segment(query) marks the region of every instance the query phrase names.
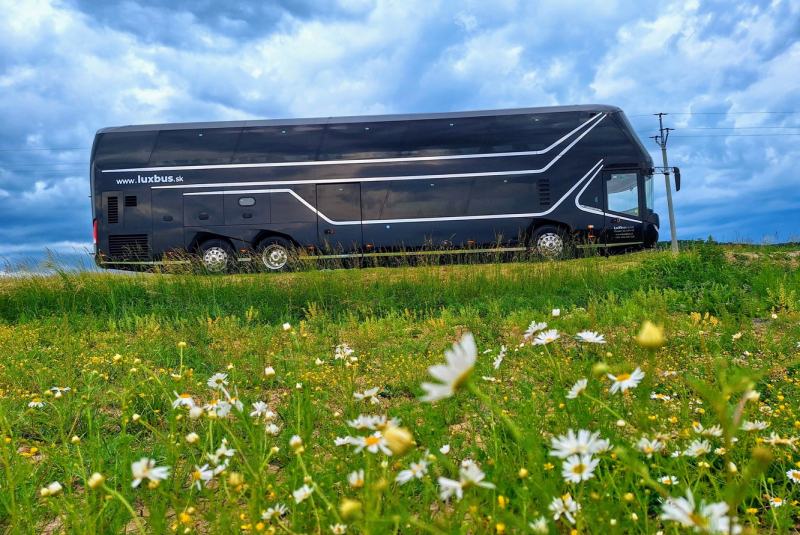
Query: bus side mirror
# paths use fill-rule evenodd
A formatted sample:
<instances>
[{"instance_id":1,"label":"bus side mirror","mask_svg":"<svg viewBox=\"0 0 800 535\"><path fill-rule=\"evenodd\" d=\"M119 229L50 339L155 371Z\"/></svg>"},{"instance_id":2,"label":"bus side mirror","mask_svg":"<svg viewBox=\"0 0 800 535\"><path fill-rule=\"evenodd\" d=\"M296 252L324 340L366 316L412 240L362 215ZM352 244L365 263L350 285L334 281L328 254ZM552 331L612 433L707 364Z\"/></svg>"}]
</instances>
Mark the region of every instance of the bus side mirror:
<instances>
[{"instance_id":1,"label":"bus side mirror","mask_svg":"<svg viewBox=\"0 0 800 535\"><path fill-rule=\"evenodd\" d=\"M680 170L678 167L673 167L674 174L675 180L676 191L680 190L681 179Z\"/></svg>"}]
</instances>

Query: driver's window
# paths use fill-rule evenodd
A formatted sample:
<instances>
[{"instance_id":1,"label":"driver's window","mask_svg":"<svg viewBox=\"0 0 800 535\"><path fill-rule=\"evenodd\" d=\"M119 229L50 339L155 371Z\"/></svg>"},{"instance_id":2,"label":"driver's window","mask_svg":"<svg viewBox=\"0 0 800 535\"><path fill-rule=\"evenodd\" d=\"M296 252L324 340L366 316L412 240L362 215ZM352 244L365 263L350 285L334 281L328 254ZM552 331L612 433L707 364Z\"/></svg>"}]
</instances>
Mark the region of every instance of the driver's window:
<instances>
[{"instance_id":1,"label":"driver's window","mask_svg":"<svg viewBox=\"0 0 800 535\"><path fill-rule=\"evenodd\" d=\"M616 212L625 213L639 216L639 199L637 179L637 173L618 173L616 174L611 174L607 181L606 187L607 197L607 204L608 210Z\"/></svg>"}]
</instances>

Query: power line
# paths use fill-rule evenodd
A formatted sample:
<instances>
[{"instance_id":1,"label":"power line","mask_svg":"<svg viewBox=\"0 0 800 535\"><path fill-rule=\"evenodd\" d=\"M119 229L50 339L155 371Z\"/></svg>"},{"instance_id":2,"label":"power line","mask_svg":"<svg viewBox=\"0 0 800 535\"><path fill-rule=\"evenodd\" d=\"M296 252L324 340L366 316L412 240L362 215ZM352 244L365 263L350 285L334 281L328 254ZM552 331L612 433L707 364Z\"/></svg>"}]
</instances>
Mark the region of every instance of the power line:
<instances>
[{"instance_id":1,"label":"power line","mask_svg":"<svg viewBox=\"0 0 800 535\"><path fill-rule=\"evenodd\" d=\"M758 114L800 114L800 111L743 111L741 112L669 112L670 115L735 115ZM625 115L629 118L636 117L652 117L652 114L639 114L635 115Z\"/></svg>"}]
</instances>

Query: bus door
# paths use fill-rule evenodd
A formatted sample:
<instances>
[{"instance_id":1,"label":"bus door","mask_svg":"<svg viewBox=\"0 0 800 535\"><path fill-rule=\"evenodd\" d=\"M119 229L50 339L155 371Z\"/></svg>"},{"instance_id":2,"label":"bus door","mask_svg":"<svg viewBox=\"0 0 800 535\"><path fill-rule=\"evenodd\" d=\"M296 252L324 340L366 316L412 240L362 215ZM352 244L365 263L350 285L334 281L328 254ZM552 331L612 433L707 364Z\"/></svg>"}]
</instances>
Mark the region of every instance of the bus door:
<instances>
[{"instance_id":1,"label":"bus door","mask_svg":"<svg viewBox=\"0 0 800 535\"><path fill-rule=\"evenodd\" d=\"M635 170L607 170L603 172L606 206L605 237L608 247L640 247L643 242L643 228L639 173Z\"/></svg>"},{"instance_id":2,"label":"bus door","mask_svg":"<svg viewBox=\"0 0 800 535\"><path fill-rule=\"evenodd\" d=\"M320 184L316 186L317 206L318 246L329 254L352 254L361 251L363 245L362 230L361 197L360 184L354 183L344 183L340 184Z\"/></svg>"},{"instance_id":3,"label":"bus door","mask_svg":"<svg viewBox=\"0 0 800 535\"><path fill-rule=\"evenodd\" d=\"M575 236L577 240L576 247L582 249L591 249L605 246L605 214L604 210L605 202L602 176L596 175L590 181L580 192L576 201L579 209L581 210L580 223L575 225Z\"/></svg>"}]
</instances>

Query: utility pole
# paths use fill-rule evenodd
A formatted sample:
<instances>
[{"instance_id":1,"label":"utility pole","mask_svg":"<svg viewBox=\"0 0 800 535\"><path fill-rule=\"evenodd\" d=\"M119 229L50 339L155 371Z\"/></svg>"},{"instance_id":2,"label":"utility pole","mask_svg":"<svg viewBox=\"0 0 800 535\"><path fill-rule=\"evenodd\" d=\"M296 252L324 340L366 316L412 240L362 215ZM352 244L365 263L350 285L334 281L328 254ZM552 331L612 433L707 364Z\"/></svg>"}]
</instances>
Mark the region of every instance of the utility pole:
<instances>
[{"instance_id":1,"label":"utility pole","mask_svg":"<svg viewBox=\"0 0 800 535\"><path fill-rule=\"evenodd\" d=\"M659 136L651 136L662 149L663 171L665 180L671 235L671 243L673 255L678 253L677 235L672 198L671 184L669 177L671 169L668 165L666 146L669 134L672 128L663 128L663 116L669 114L665 113L657 113L659 120ZM676 191L680 188L679 177L679 170L675 167L676 179Z\"/></svg>"}]
</instances>

